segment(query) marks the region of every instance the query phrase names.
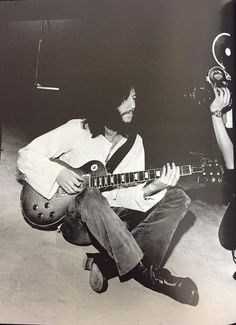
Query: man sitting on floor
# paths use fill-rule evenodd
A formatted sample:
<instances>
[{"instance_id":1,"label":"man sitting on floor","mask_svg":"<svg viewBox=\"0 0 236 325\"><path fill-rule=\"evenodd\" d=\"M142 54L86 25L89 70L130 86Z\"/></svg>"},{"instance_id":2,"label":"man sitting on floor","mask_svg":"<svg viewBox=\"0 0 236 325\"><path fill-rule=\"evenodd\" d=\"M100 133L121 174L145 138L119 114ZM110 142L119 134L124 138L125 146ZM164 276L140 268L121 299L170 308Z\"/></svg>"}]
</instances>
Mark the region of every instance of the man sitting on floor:
<instances>
[{"instance_id":1,"label":"man sitting on floor","mask_svg":"<svg viewBox=\"0 0 236 325\"><path fill-rule=\"evenodd\" d=\"M127 276L133 278L143 285L153 290L164 294L184 304L197 305L198 301L198 292L196 284L189 277L183 278L171 275L170 271L162 267L162 262L177 228L189 208L190 200L183 190L175 187L180 177L180 169L173 163L166 163L159 178L126 188L121 187L102 192L97 189L83 186L84 182L83 178L74 171L56 162L57 158L73 167L78 167L92 160L98 160L107 166L113 157L120 158L115 153L129 142L129 149L113 169L114 173L124 173L144 170L145 165L143 144L141 136L135 132L133 121L136 96L135 88L126 79L119 82L113 83L97 93L96 103L99 113L88 114L87 118L72 120L61 126L37 138L19 151L18 167L25 177L25 181L33 187L36 191L49 200L54 196L60 186L69 195L75 194L73 203L69 206L65 220L76 218L87 227L92 242L100 251L99 258L95 258L91 267L90 282L91 287L97 292L104 292L107 288L107 278L101 261L106 261L115 267L120 277ZM26 198L22 194L22 202Z\"/></svg>"}]
</instances>

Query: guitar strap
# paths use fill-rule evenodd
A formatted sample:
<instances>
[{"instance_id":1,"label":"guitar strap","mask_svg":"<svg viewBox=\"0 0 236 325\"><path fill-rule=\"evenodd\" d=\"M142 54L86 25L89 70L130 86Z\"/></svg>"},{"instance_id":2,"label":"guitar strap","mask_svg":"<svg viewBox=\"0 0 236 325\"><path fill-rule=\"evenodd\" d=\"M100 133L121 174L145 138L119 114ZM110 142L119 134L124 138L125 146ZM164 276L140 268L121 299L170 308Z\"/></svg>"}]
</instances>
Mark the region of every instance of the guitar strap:
<instances>
[{"instance_id":1,"label":"guitar strap","mask_svg":"<svg viewBox=\"0 0 236 325\"><path fill-rule=\"evenodd\" d=\"M112 174L113 172L133 146L135 140L137 135L136 133L131 133L126 142L114 153L108 161L106 165L106 168L108 172Z\"/></svg>"}]
</instances>

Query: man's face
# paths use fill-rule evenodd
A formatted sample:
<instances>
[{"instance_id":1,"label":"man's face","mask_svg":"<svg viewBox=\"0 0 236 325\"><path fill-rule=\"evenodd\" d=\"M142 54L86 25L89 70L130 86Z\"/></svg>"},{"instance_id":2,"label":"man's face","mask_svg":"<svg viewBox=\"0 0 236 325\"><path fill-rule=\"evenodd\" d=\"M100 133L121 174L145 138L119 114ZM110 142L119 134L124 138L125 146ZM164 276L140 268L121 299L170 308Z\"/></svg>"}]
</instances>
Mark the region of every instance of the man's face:
<instances>
[{"instance_id":1,"label":"man's face","mask_svg":"<svg viewBox=\"0 0 236 325\"><path fill-rule=\"evenodd\" d=\"M130 123L132 120L134 114L134 110L136 105L135 103L136 95L135 90L136 89L132 88L129 95L127 99L125 99L117 109L123 122L126 123Z\"/></svg>"}]
</instances>

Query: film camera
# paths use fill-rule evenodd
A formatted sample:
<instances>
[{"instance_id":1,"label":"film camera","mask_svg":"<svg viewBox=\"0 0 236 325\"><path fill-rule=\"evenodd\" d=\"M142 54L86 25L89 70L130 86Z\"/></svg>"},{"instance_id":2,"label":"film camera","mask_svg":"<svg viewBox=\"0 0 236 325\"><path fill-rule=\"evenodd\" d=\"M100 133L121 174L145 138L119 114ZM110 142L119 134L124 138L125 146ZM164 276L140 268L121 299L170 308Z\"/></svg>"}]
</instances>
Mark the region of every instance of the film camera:
<instances>
[{"instance_id":1,"label":"film camera","mask_svg":"<svg viewBox=\"0 0 236 325\"><path fill-rule=\"evenodd\" d=\"M231 75L227 70L233 67L232 62L232 46L231 41L232 43L231 37L229 33L221 33L216 36L212 44L212 53L215 60L218 65L211 67L208 71L208 73L205 79L205 83L200 86L195 86L188 94L184 94L184 97L189 97L192 99L196 100L198 104L206 103L211 102L214 98L214 93L212 88L217 87L217 88L226 87L230 89L231 93L232 83L232 79Z\"/></svg>"}]
</instances>

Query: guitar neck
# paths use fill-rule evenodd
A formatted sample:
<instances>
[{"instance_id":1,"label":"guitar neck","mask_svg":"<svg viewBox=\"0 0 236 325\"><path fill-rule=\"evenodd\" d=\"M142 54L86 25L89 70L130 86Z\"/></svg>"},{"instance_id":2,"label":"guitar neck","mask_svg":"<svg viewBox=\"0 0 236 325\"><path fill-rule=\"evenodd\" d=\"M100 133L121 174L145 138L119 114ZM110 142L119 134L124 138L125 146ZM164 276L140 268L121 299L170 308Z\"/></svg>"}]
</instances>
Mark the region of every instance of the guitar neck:
<instances>
[{"instance_id":1,"label":"guitar neck","mask_svg":"<svg viewBox=\"0 0 236 325\"><path fill-rule=\"evenodd\" d=\"M153 180L160 177L162 172L163 168L160 168L156 169L150 169L143 171L132 172L116 174L110 174L103 176L92 176L90 180L90 186L96 188L112 187L123 186L131 185ZM192 166L190 165L185 165L183 166L179 166L180 168L180 176L185 176L190 175L193 173Z\"/></svg>"}]
</instances>

